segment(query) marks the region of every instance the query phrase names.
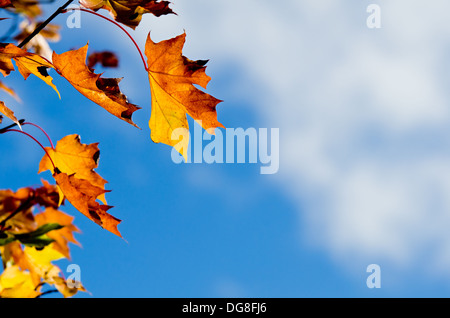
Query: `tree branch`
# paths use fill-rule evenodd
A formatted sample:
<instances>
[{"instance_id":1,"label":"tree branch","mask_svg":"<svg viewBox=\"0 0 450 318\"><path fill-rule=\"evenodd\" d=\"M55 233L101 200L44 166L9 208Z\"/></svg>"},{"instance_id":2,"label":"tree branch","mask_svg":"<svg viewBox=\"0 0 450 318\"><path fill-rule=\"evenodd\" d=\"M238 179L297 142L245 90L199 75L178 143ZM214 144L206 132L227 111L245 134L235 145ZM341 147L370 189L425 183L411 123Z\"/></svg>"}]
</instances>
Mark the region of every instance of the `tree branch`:
<instances>
[{"instance_id":1,"label":"tree branch","mask_svg":"<svg viewBox=\"0 0 450 318\"><path fill-rule=\"evenodd\" d=\"M69 5L74 1L72 0L68 0L65 4L56 10L47 20L42 23L27 37L17 46L21 48L25 45L33 38L43 29L57 16Z\"/></svg>"}]
</instances>

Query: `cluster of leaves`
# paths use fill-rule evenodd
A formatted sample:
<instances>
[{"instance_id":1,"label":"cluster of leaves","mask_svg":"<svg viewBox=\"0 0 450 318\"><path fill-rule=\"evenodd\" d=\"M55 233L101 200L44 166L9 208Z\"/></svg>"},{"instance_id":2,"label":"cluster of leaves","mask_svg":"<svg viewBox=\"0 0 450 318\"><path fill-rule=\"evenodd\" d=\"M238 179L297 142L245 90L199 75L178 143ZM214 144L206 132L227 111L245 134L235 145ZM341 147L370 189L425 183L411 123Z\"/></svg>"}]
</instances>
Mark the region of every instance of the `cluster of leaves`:
<instances>
[{"instance_id":1,"label":"cluster of leaves","mask_svg":"<svg viewBox=\"0 0 450 318\"><path fill-rule=\"evenodd\" d=\"M117 227L121 221L107 212L112 207L107 205L105 185L107 181L94 171L98 166L100 152L97 144L82 144L78 135L74 134L60 139L55 147L43 147L45 153L39 165L39 173L47 170L52 173L56 186L45 182L43 187L35 189L27 188L14 192L7 190L0 192L0 243L4 270L0 278L0 297L35 297L41 295L42 284L51 284L66 297L84 289L79 283L77 288L70 287L61 275L61 271L50 262L62 257L69 257L68 241L76 243L71 233L77 230L71 222L72 218L57 209L67 200L81 213L105 229L121 237ZM53 89L61 97L48 71L52 70L64 78L80 93L118 118L137 128L131 117L140 107L130 103L120 89L118 78L105 78L95 73L94 66L99 63L107 67L118 66L118 58L111 52L96 52L88 56L88 45L59 54L51 51L48 41L59 41L58 26L45 22L46 27L39 31L41 11L37 0L0 0L0 9L25 17L24 21L19 25L20 31L14 38L18 43L0 43L0 73L5 77L15 70L14 63L25 80L31 75L37 76ZM186 33L158 43L153 42L149 33L145 45L146 63L143 59L149 79L151 94L151 116L149 122L152 140L156 143L162 143L175 147L185 156L189 140L185 137L180 148L180 140L173 140L173 132L179 128L188 129L187 114L213 135L216 127L224 127L217 120L216 107L221 101L195 87L195 83L205 89L211 79L205 72L207 60L192 61L181 54L186 38ZM169 1L147 0L80 0L81 10L97 15L98 10L107 10L114 20L109 20L125 31L121 25L134 29L139 25L144 14L162 15L173 14ZM12 128L16 125L20 127L28 123L18 120L12 109L0 100L0 112L15 123L0 130L0 134L13 131L26 133ZM20 100L12 89L0 81L0 89ZM33 207L46 209L39 214L33 215ZM68 1L57 13L64 13L67 6L72 1Z\"/></svg>"},{"instance_id":2,"label":"cluster of leaves","mask_svg":"<svg viewBox=\"0 0 450 318\"><path fill-rule=\"evenodd\" d=\"M0 250L2 257L3 265L5 269L0 277L0 297L36 297L43 294L43 288L45 284L53 286L66 297L71 296L80 291L86 291L80 282L66 281L63 276L61 270L51 262L63 258L70 258L69 242L78 244L72 233L80 231L72 224L73 218L58 209L60 199L57 187L43 180L43 186L36 188L23 188L15 192L8 190L0 190ZM41 212L34 214L35 209Z\"/></svg>"}]
</instances>

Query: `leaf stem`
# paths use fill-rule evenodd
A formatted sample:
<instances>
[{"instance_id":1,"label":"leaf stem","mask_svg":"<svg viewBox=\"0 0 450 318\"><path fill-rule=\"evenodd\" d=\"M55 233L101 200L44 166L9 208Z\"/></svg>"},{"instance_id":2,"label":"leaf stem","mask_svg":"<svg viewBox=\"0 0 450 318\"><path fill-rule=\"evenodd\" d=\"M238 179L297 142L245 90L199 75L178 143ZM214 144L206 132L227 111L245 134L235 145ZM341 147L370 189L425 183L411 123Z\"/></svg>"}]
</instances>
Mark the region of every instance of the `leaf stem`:
<instances>
[{"instance_id":1,"label":"leaf stem","mask_svg":"<svg viewBox=\"0 0 450 318\"><path fill-rule=\"evenodd\" d=\"M17 46L21 48L25 45L32 39L43 29L57 16L65 10L68 5L74 1L72 0L68 0L65 4L57 9L47 20L42 23L28 36Z\"/></svg>"},{"instance_id":2,"label":"leaf stem","mask_svg":"<svg viewBox=\"0 0 450 318\"><path fill-rule=\"evenodd\" d=\"M71 8L68 10L63 10L62 13L65 13L72 10L77 10L89 13L95 15L104 19L112 23L121 29L131 40L135 46L139 53L143 63L145 69L148 73L148 68L143 54L141 50L135 40L125 28L115 21L111 19L97 13L91 10L86 9L82 8Z\"/></svg>"},{"instance_id":3,"label":"leaf stem","mask_svg":"<svg viewBox=\"0 0 450 318\"><path fill-rule=\"evenodd\" d=\"M30 122L25 122L21 124L24 125L31 125L41 130L47 138L50 144L52 149L54 149L54 145L50 137L45 130L38 125Z\"/></svg>"},{"instance_id":4,"label":"leaf stem","mask_svg":"<svg viewBox=\"0 0 450 318\"><path fill-rule=\"evenodd\" d=\"M27 136L36 142L44 151L50 160L50 161L52 164L55 171L56 167L46 148L34 137L31 135L23 131L15 129L9 129L2 132L0 133L13 132L17 132L23 134Z\"/></svg>"}]
</instances>

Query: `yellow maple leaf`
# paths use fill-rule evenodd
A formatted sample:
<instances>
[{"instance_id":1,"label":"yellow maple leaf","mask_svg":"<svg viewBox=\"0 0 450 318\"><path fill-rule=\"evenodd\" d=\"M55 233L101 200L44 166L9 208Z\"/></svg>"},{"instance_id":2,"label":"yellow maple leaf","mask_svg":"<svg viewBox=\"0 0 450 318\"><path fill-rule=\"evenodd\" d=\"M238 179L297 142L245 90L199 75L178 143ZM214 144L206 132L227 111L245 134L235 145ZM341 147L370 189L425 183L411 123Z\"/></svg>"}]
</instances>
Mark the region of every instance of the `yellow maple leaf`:
<instances>
[{"instance_id":1,"label":"yellow maple leaf","mask_svg":"<svg viewBox=\"0 0 450 318\"><path fill-rule=\"evenodd\" d=\"M149 123L152 140L157 143L162 143L172 146L179 144L178 140L174 140L172 135L176 129L181 128L189 129L186 113L201 124L209 133L214 134L215 127L224 127L217 119L216 106L222 101L194 87L194 83L205 88L211 79L205 72L205 65L207 61L192 61L182 55L182 51L185 41L186 34L184 33L172 39L154 43L148 34L145 51L148 61L148 72L151 90L152 104L151 117ZM182 148L187 150L188 139L182 139L185 144ZM186 159L186 150L182 154Z\"/></svg>"},{"instance_id":2,"label":"yellow maple leaf","mask_svg":"<svg viewBox=\"0 0 450 318\"><path fill-rule=\"evenodd\" d=\"M48 157L46 153L40 163L38 173L48 170L54 172L53 162L58 170L69 175L75 174L76 178L87 180L93 185L102 189L104 189L107 181L93 170L98 167L98 160L100 155L100 151L98 147L98 143L88 144L82 144L79 135L74 134L65 137L58 141L54 150L50 147L46 147ZM103 192L98 199L106 204L107 203Z\"/></svg>"},{"instance_id":3,"label":"yellow maple leaf","mask_svg":"<svg viewBox=\"0 0 450 318\"><path fill-rule=\"evenodd\" d=\"M56 68L51 63L42 57L36 54L30 53L12 44L0 43L0 72L5 76L9 75L11 71L14 71L14 67L11 60L15 61L19 71L26 81L30 74L33 74L38 77L55 90L60 98L59 92L56 87L52 82L52 77L47 72L47 68Z\"/></svg>"},{"instance_id":4,"label":"yellow maple leaf","mask_svg":"<svg viewBox=\"0 0 450 318\"><path fill-rule=\"evenodd\" d=\"M15 265L6 268L0 276L0 297L5 298L33 298L37 297L40 293L40 288L35 285L32 280L30 272L22 271L20 270L19 266Z\"/></svg>"}]
</instances>

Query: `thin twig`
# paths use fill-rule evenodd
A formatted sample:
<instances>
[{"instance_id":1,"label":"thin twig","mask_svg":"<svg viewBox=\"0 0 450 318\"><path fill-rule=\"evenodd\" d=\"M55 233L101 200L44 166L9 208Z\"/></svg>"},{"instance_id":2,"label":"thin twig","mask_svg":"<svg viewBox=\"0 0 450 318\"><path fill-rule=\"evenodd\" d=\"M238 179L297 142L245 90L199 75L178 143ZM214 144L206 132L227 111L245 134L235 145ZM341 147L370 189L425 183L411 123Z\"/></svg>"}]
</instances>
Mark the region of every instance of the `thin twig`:
<instances>
[{"instance_id":1,"label":"thin twig","mask_svg":"<svg viewBox=\"0 0 450 318\"><path fill-rule=\"evenodd\" d=\"M39 298L45 295L52 293L58 292L58 290L56 289L53 289L46 291L42 293L35 297L38 298Z\"/></svg>"},{"instance_id":2,"label":"thin twig","mask_svg":"<svg viewBox=\"0 0 450 318\"><path fill-rule=\"evenodd\" d=\"M68 0L65 4L57 9L47 20L42 23L27 37L17 46L21 48L25 45L33 38L43 29L57 16L69 5L74 1L72 0Z\"/></svg>"},{"instance_id":3,"label":"thin twig","mask_svg":"<svg viewBox=\"0 0 450 318\"><path fill-rule=\"evenodd\" d=\"M45 130L38 125L30 122L24 122L22 125L22 126L27 125L31 125L37 128L42 131L47 138L50 144L52 149L54 149L54 145L50 137Z\"/></svg>"}]
</instances>

